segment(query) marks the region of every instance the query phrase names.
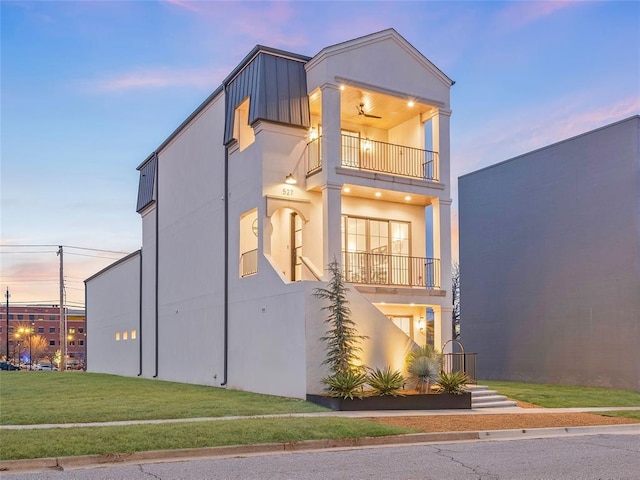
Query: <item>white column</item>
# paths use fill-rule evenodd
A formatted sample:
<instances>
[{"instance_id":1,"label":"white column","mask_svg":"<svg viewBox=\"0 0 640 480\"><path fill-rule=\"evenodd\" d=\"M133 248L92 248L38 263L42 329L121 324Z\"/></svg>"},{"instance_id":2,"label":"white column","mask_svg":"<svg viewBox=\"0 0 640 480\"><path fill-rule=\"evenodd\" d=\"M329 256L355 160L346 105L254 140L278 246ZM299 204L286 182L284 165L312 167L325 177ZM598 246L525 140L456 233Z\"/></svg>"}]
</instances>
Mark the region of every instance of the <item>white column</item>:
<instances>
[{"instance_id":1,"label":"white column","mask_svg":"<svg viewBox=\"0 0 640 480\"><path fill-rule=\"evenodd\" d=\"M450 122L451 110L439 109L436 114L432 117L432 138L434 151L438 153L439 182L444 185L445 189L444 193L446 197L450 197Z\"/></svg>"},{"instance_id":2,"label":"white column","mask_svg":"<svg viewBox=\"0 0 640 480\"><path fill-rule=\"evenodd\" d=\"M342 265L342 257L341 252L342 248L341 227L341 185L324 184L322 189L323 227L323 278L328 281L327 272L327 265L335 259Z\"/></svg>"},{"instance_id":3,"label":"white column","mask_svg":"<svg viewBox=\"0 0 640 480\"><path fill-rule=\"evenodd\" d=\"M336 183L336 178L335 167L339 166L341 162L341 128L340 91L338 86L331 84L325 84L321 86L322 104L322 134L321 143L324 178L326 178L327 183Z\"/></svg>"},{"instance_id":4,"label":"white column","mask_svg":"<svg viewBox=\"0 0 640 480\"><path fill-rule=\"evenodd\" d=\"M434 313L434 346L436 350L442 351L442 353L451 353L453 345L450 343L446 343L452 340L452 320L451 320L453 308L445 306L439 306L437 305L433 307ZM446 345L446 348L442 348Z\"/></svg>"}]
</instances>

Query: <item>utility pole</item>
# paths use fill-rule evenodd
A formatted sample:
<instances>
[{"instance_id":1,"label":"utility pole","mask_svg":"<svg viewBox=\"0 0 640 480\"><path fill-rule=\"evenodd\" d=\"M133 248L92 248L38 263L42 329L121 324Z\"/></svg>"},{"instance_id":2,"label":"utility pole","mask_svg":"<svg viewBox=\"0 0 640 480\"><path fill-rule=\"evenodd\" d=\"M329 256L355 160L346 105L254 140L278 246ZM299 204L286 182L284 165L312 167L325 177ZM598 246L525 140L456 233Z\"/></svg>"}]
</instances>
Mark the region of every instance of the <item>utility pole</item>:
<instances>
[{"instance_id":1,"label":"utility pole","mask_svg":"<svg viewBox=\"0 0 640 480\"><path fill-rule=\"evenodd\" d=\"M60 244L57 254L60 258L59 299L59 319L60 341L60 349L61 353L60 368L62 372L66 370L65 354L66 352L66 336L64 314L64 284L63 261L63 246Z\"/></svg>"},{"instance_id":2,"label":"utility pole","mask_svg":"<svg viewBox=\"0 0 640 480\"><path fill-rule=\"evenodd\" d=\"M9 300L10 296L9 289L7 286L6 295L5 293L6 303L6 361L9 362Z\"/></svg>"}]
</instances>

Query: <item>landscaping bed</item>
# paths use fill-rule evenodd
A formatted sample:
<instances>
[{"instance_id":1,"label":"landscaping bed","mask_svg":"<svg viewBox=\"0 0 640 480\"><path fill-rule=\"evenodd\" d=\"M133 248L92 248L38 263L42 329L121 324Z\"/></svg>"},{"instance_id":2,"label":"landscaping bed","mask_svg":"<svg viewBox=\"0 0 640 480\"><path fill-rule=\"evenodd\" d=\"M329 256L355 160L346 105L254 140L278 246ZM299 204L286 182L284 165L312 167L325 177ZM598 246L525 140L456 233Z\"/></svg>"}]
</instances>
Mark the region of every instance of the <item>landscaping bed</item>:
<instances>
[{"instance_id":1,"label":"landscaping bed","mask_svg":"<svg viewBox=\"0 0 640 480\"><path fill-rule=\"evenodd\" d=\"M401 427L412 428L425 432L472 431L561 427L594 426L640 423L639 419L606 416L592 413L524 413L522 414L484 414L405 416L366 418L366 420Z\"/></svg>"}]
</instances>

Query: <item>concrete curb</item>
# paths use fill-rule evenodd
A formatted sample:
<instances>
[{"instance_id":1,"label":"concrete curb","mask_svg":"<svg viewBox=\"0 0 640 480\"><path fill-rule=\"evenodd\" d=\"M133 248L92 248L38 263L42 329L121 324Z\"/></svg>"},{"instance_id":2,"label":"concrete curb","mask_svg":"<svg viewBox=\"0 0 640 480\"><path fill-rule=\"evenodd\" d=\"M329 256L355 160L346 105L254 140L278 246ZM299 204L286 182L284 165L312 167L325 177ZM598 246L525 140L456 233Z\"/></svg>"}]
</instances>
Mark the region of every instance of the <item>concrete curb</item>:
<instances>
[{"instance_id":1,"label":"concrete curb","mask_svg":"<svg viewBox=\"0 0 640 480\"><path fill-rule=\"evenodd\" d=\"M147 463L157 461L167 462L188 459L300 451L321 450L340 448L353 448L375 446L438 443L460 441L485 441L601 434L611 433L622 434L640 434L640 424L526 429L481 431L422 433L376 437L366 437L328 440L310 440L298 442L212 447L172 450L160 450L108 455L99 455L0 461L0 472L41 471L53 469L60 470L69 470L111 464Z\"/></svg>"}]
</instances>

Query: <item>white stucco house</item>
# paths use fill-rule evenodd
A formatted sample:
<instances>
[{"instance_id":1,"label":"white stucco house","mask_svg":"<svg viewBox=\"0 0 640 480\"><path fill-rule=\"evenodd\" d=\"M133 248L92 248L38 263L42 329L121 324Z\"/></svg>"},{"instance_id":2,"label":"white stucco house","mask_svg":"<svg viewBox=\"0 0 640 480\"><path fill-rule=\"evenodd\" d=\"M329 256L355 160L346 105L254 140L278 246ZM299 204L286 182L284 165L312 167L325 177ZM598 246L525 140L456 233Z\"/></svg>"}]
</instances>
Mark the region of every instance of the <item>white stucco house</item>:
<instances>
[{"instance_id":1,"label":"white stucco house","mask_svg":"<svg viewBox=\"0 0 640 480\"><path fill-rule=\"evenodd\" d=\"M137 208L142 220L142 248L86 280L88 370L225 387L300 398L322 391L325 320L321 302L312 293L328 279L327 265L336 258L350 287L350 306L359 334L369 337L363 342L362 363L373 367L403 368L406 354L415 345L431 341L438 350L451 339L450 142L450 89L454 82L393 29L389 29L325 48L312 58L257 45L188 119L141 163Z\"/></svg>"},{"instance_id":2,"label":"white stucco house","mask_svg":"<svg viewBox=\"0 0 640 480\"><path fill-rule=\"evenodd\" d=\"M545 383L614 387L640 391L640 117L637 115L459 177L459 196L462 335L466 348L479 354L478 373L480 378Z\"/></svg>"}]
</instances>

